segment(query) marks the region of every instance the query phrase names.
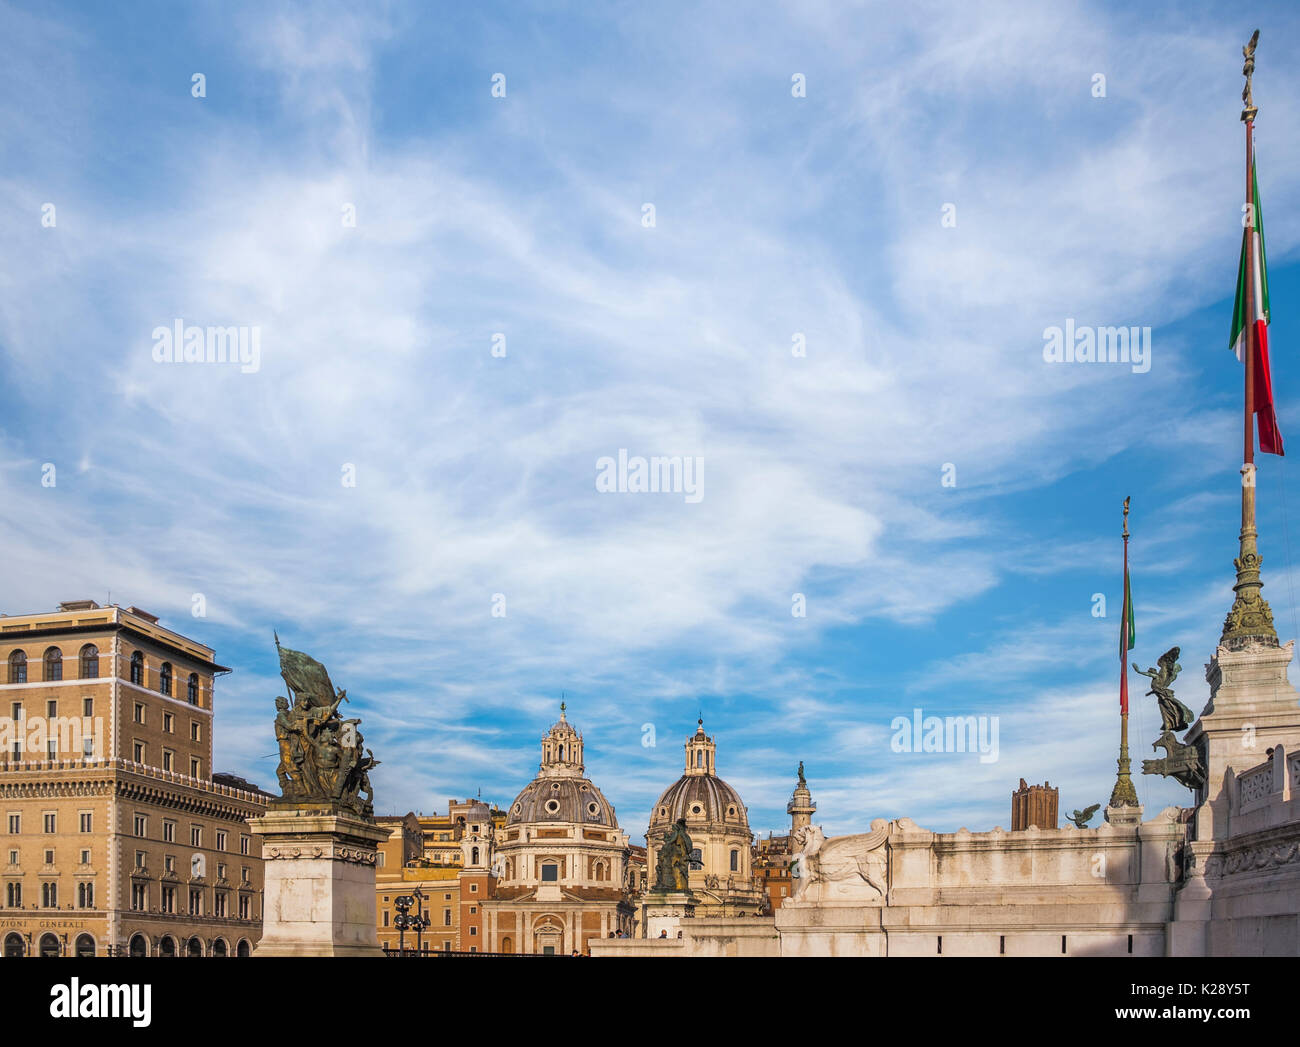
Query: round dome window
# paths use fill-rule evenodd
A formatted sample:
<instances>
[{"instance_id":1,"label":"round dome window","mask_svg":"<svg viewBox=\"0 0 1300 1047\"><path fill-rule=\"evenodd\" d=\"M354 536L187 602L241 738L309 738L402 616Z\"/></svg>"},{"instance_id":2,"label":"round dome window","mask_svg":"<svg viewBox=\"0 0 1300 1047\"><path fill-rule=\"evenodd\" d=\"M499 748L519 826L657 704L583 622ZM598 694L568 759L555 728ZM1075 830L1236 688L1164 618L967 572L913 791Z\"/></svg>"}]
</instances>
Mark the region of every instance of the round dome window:
<instances>
[{"instance_id":1,"label":"round dome window","mask_svg":"<svg viewBox=\"0 0 1300 1047\"><path fill-rule=\"evenodd\" d=\"M587 806L587 810L590 815L595 816L599 815L600 811L599 804L592 800Z\"/></svg>"},{"instance_id":2,"label":"round dome window","mask_svg":"<svg viewBox=\"0 0 1300 1047\"><path fill-rule=\"evenodd\" d=\"M560 806L557 800L552 799L547 802L545 806L547 811L553 814L558 812Z\"/></svg>"},{"instance_id":3,"label":"round dome window","mask_svg":"<svg viewBox=\"0 0 1300 1047\"><path fill-rule=\"evenodd\" d=\"M693 814L697 815L701 814L702 808L699 804L693 806L691 810Z\"/></svg>"},{"instance_id":4,"label":"round dome window","mask_svg":"<svg viewBox=\"0 0 1300 1047\"><path fill-rule=\"evenodd\" d=\"M515 814L519 814L522 810L522 804L517 802L514 806L513 810Z\"/></svg>"}]
</instances>

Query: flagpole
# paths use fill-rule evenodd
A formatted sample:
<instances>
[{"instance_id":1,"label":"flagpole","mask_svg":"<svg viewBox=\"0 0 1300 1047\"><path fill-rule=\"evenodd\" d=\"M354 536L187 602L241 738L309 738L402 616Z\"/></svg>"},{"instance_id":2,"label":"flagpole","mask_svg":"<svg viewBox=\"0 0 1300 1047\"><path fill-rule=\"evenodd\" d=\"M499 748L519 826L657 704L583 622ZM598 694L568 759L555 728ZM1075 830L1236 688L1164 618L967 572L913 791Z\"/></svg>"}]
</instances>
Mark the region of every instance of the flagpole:
<instances>
[{"instance_id":1,"label":"flagpole","mask_svg":"<svg viewBox=\"0 0 1300 1047\"><path fill-rule=\"evenodd\" d=\"M1253 123L1258 110L1253 101L1251 83L1255 64L1254 53L1259 34L1257 29L1243 50L1245 85L1242 95L1244 106L1240 117L1246 126L1246 218L1244 262L1245 274L1244 355L1244 451L1241 471L1241 528L1236 569L1235 600L1225 620L1220 644L1241 648L1254 643L1278 646L1270 608L1261 596L1260 559L1257 545L1254 393L1256 359L1255 312L1255 231L1257 227L1254 194Z\"/></svg>"},{"instance_id":2,"label":"flagpole","mask_svg":"<svg viewBox=\"0 0 1300 1047\"><path fill-rule=\"evenodd\" d=\"M1131 615L1128 564L1128 551L1129 533L1127 525L1130 498L1126 496L1123 507L1123 529L1124 557L1122 609L1120 619L1120 691L1121 725L1120 748L1117 763L1117 779L1111 795L1108 807L1108 821L1110 809L1140 806L1131 777L1131 767L1128 745L1128 717L1127 656L1129 648L1129 626Z\"/></svg>"}]
</instances>

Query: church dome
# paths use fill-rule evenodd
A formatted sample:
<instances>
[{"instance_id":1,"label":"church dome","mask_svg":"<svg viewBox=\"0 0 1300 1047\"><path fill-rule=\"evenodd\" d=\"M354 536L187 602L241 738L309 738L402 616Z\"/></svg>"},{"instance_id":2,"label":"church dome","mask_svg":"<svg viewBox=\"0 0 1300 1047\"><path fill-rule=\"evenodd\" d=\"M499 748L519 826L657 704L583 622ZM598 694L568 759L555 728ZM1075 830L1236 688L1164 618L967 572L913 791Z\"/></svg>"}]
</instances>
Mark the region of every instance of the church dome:
<instances>
[{"instance_id":1,"label":"church dome","mask_svg":"<svg viewBox=\"0 0 1300 1047\"><path fill-rule=\"evenodd\" d=\"M705 735L701 718L695 734L686 744L686 765L684 774L661 795L651 811L649 826L651 831L665 829L679 818L685 818L688 826L705 823L733 826L742 831L748 831L747 812L738 792L715 773L716 746L712 738Z\"/></svg>"},{"instance_id":2,"label":"church dome","mask_svg":"<svg viewBox=\"0 0 1300 1047\"><path fill-rule=\"evenodd\" d=\"M539 777L527 785L515 799L508 811L506 825L526 823L569 822L617 828L614 809L597 787L585 778L563 777Z\"/></svg>"},{"instance_id":3,"label":"church dome","mask_svg":"<svg viewBox=\"0 0 1300 1047\"><path fill-rule=\"evenodd\" d=\"M542 758L537 777L522 790L511 804L507 814L507 825L531 823L571 823L618 828L613 807L585 775L582 735L568 722L565 703L561 703L561 716L542 737Z\"/></svg>"},{"instance_id":4,"label":"church dome","mask_svg":"<svg viewBox=\"0 0 1300 1047\"><path fill-rule=\"evenodd\" d=\"M684 775L660 796L651 814L650 823L651 828L665 827L680 818L685 818L689 827L694 822L732 823L739 827L747 828L747 816L745 807L737 791L725 781L715 775Z\"/></svg>"}]
</instances>

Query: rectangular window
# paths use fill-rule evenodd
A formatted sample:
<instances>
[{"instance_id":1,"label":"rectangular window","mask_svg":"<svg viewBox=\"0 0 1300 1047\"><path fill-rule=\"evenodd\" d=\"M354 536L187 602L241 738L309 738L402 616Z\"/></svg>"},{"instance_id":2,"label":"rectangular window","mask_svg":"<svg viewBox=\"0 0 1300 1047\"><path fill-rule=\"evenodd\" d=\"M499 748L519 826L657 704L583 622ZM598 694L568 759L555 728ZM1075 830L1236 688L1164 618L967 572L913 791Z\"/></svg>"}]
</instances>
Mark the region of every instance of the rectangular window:
<instances>
[{"instance_id":1,"label":"rectangular window","mask_svg":"<svg viewBox=\"0 0 1300 1047\"><path fill-rule=\"evenodd\" d=\"M249 875L250 869L248 866L241 866L241 883L249 883L250 879Z\"/></svg>"},{"instance_id":2,"label":"rectangular window","mask_svg":"<svg viewBox=\"0 0 1300 1047\"><path fill-rule=\"evenodd\" d=\"M558 882L558 865L551 863L542 865L542 882Z\"/></svg>"},{"instance_id":3,"label":"rectangular window","mask_svg":"<svg viewBox=\"0 0 1300 1047\"><path fill-rule=\"evenodd\" d=\"M444 926L451 926L451 920L452 914L450 909L444 909L443 911L444 921L443 919Z\"/></svg>"},{"instance_id":4,"label":"rectangular window","mask_svg":"<svg viewBox=\"0 0 1300 1047\"><path fill-rule=\"evenodd\" d=\"M9 864L16 867L19 863L19 850L9 850Z\"/></svg>"},{"instance_id":5,"label":"rectangular window","mask_svg":"<svg viewBox=\"0 0 1300 1047\"><path fill-rule=\"evenodd\" d=\"M241 835L240 840L240 855L250 855L250 838L246 835Z\"/></svg>"},{"instance_id":6,"label":"rectangular window","mask_svg":"<svg viewBox=\"0 0 1300 1047\"><path fill-rule=\"evenodd\" d=\"M147 835L147 818L144 814L136 813L133 820L134 835L139 838L145 838Z\"/></svg>"},{"instance_id":7,"label":"rectangular window","mask_svg":"<svg viewBox=\"0 0 1300 1047\"><path fill-rule=\"evenodd\" d=\"M192 847L202 847L202 827L198 825L192 825L190 838Z\"/></svg>"},{"instance_id":8,"label":"rectangular window","mask_svg":"<svg viewBox=\"0 0 1300 1047\"><path fill-rule=\"evenodd\" d=\"M47 719L52 720L56 719L58 715L57 710L57 700L49 700L47 703Z\"/></svg>"},{"instance_id":9,"label":"rectangular window","mask_svg":"<svg viewBox=\"0 0 1300 1047\"><path fill-rule=\"evenodd\" d=\"M191 732L190 736L192 741L201 741L201 729L200 724L196 721L191 721Z\"/></svg>"},{"instance_id":10,"label":"rectangular window","mask_svg":"<svg viewBox=\"0 0 1300 1047\"><path fill-rule=\"evenodd\" d=\"M163 717L163 730L167 733L174 733L174 717L172 713L168 712L164 712Z\"/></svg>"},{"instance_id":11,"label":"rectangular window","mask_svg":"<svg viewBox=\"0 0 1300 1047\"><path fill-rule=\"evenodd\" d=\"M227 832L218 830L216 833L216 849L220 851L225 851L227 842Z\"/></svg>"},{"instance_id":12,"label":"rectangular window","mask_svg":"<svg viewBox=\"0 0 1300 1047\"><path fill-rule=\"evenodd\" d=\"M93 698L83 698L83 716L88 717L92 717L93 715L94 702Z\"/></svg>"},{"instance_id":13,"label":"rectangular window","mask_svg":"<svg viewBox=\"0 0 1300 1047\"><path fill-rule=\"evenodd\" d=\"M131 910L141 912L147 910L147 885L143 884L133 883L131 890Z\"/></svg>"},{"instance_id":14,"label":"rectangular window","mask_svg":"<svg viewBox=\"0 0 1300 1047\"><path fill-rule=\"evenodd\" d=\"M223 863L217 863L217 876L218 880L225 880L227 873L227 866Z\"/></svg>"},{"instance_id":15,"label":"rectangular window","mask_svg":"<svg viewBox=\"0 0 1300 1047\"><path fill-rule=\"evenodd\" d=\"M17 813L10 813L8 816L8 832L11 834L21 834L21 814Z\"/></svg>"},{"instance_id":16,"label":"rectangular window","mask_svg":"<svg viewBox=\"0 0 1300 1047\"><path fill-rule=\"evenodd\" d=\"M199 759L191 757L190 762L190 777L198 779L200 776L200 763Z\"/></svg>"},{"instance_id":17,"label":"rectangular window","mask_svg":"<svg viewBox=\"0 0 1300 1047\"><path fill-rule=\"evenodd\" d=\"M164 855L164 870L166 874L175 874L175 859L174 855Z\"/></svg>"},{"instance_id":18,"label":"rectangular window","mask_svg":"<svg viewBox=\"0 0 1300 1047\"><path fill-rule=\"evenodd\" d=\"M88 732L83 735L83 759L91 759L95 757L95 739L92 732Z\"/></svg>"},{"instance_id":19,"label":"rectangular window","mask_svg":"<svg viewBox=\"0 0 1300 1047\"><path fill-rule=\"evenodd\" d=\"M228 895L224 892L217 892L214 896L214 916L218 918L226 918L228 915Z\"/></svg>"},{"instance_id":20,"label":"rectangular window","mask_svg":"<svg viewBox=\"0 0 1300 1047\"><path fill-rule=\"evenodd\" d=\"M175 911L175 888L170 886L163 886L161 893L161 911L168 914L173 914Z\"/></svg>"},{"instance_id":21,"label":"rectangular window","mask_svg":"<svg viewBox=\"0 0 1300 1047\"><path fill-rule=\"evenodd\" d=\"M43 831L47 834L53 834L57 831L56 827L57 821L55 812L45 812L43 815Z\"/></svg>"},{"instance_id":22,"label":"rectangular window","mask_svg":"<svg viewBox=\"0 0 1300 1047\"><path fill-rule=\"evenodd\" d=\"M384 910L382 914L382 926L386 928L390 926L390 914L389 910Z\"/></svg>"},{"instance_id":23,"label":"rectangular window","mask_svg":"<svg viewBox=\"0 0 1300 1047\"><path fill-rule=\"evenodd\" d=\"M170 771L174 770L174 752L167 749L163 749L162 754L162 766L164 771Z\"/></svg>"},{"instance_id":24,"label":"rectangular window","mask_svg":"<svg viewBox=\"0 0 1300 1047\"><path fill-rule=\"evenodd\" d=\"M11 718L15 721L19 721L22 717L22 702L15 702L11 704Z\"/></svg>"},{"instance_id":25,"label":"rectangular window","mask_svg":"<svg viewBox=\"0 0 1300 1047\"><path fill-rule=\"evenodd\" d=\"M82 849L80 852L80 864L84 866L90 865L91 861L91 851L88 849Z\"/></svg>"},{"instance_id":26,"label":"rectangular window","mask_svg":"<svg viewBox=\"0 0 1300 1047\"><path fill-rule=\"evenodd\" d=\"M53 866L55 853L53 849L46 849L44 852L44 864L47 866Z\"/></svg>"},{"instance_id":27,"label":"rectangular window","mask_svg":"<svg viewBox=\"0 0 1300 1047\"><path fill-rule=\"evenodd\" d=\"M134 722L140 724L145 723L145 705L140 702L135 702L133 708Z\"/></svg>"},{"instance_id":28,"label":"rectangular window","mask_svg":"<svg viewBox=\"0 0 1300 1047\"><path fill-rule=\"evenodd\" d=\"M239 914L238 918L242 920L247 920L251 919L251 904L249 896L241 895L239 898Z\"/></svg>"},{"instance_id":29,"label":"rectangular window","mask_svg":"<svg viewBox=\"0 0 1300 1047\"><path fill-rule=\"evenodd\" d=\"M135 867L138 869L142 869L146 868L146 852L137 850L135 853Z\"/></svg>"},{"instance_id":30,"label":"rectangular window","mask_svg":"<svg viewBox=\"0 0 1300 1047\"><path fill-rule=\"evenodd\" d=\"M202 916L202 892L198 889L191 889L189 893L189 911L191 915L198 916Z\"/></svg>"},{"instance_id":31,"label":"rectangular window","mask_svg":"<svg viewBox=\"0 0 1300 1047\"><path fill-rule=\"evenodd\" d=\"M143 742L135 741L133 744L133 758L136 763L145 763L145 747Z\"/></svg>"},{"instance_id":32,"label":"rectangular window","mask_svg":"<svg viewBox=\"0 0 1300 1047\"><path fill-rule=\"evenodd\" d=\"M164 820L163 827L163 841L168 843L175 842L175 836L176 822L168 820Z\"/></svg>"}]
</instances>

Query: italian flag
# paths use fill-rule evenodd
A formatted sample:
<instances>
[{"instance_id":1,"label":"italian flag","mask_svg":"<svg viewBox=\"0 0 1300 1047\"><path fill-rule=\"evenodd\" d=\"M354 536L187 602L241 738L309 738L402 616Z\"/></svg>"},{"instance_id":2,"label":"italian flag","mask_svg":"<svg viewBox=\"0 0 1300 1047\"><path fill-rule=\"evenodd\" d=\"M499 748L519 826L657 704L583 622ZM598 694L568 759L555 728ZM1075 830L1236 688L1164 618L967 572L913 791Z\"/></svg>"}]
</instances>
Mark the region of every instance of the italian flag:
<instances>
[{"instance_id":1,"label":"italian flag","mask_svg":"<svg viewBox=\"0 0 1300 1047\"><path fill-rule=\"evenodd\" d=\"M1135 647L1135 622L1127 558L1127 540L1125 541L1123 606L1120 636L1121 683L1120 694L1121 712L1127 715L1128 709L1127 665L1127 653Z\"/></svg>"},{"instance_id":2,"label":"italian flag","mask_svg":"<svg viewBox=\"0 0 1300 1047\"><path fill-rule=\"evenodd\" d=\"M1255 352L1253 404L1257 419L1260 452L1283 455L1283 442L1277 422L1272 392L1267 332L1270 317L1262 214L1256 169L1252 161L1253 224L1244 229L1230 342L1230 346L1240 361L1245 362L1247 324L1251 325ZM1248 264L1253 268L1253 300L1249 300L1247 284Z\"/></svg>"}]
</instances>

